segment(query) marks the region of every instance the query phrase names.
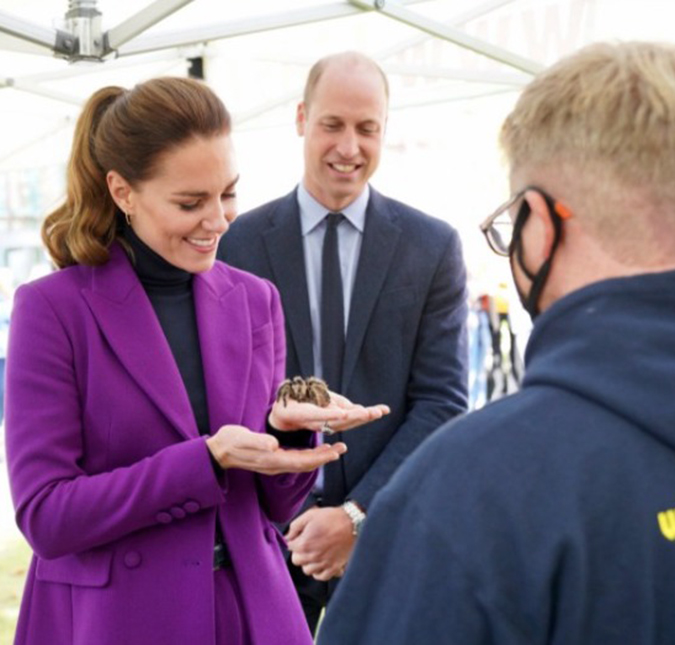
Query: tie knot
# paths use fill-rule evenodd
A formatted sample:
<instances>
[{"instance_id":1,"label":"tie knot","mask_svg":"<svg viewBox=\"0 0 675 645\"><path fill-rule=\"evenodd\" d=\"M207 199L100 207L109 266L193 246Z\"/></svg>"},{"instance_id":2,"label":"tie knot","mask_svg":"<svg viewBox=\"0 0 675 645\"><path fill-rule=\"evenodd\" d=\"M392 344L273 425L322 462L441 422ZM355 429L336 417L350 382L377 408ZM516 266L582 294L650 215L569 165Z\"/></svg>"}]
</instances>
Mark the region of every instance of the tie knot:
<instances>
[{"instance_id":1,"label":"tie knot","mask_svg":"<svg viewBox=\"0 0 675 645\"><path fill-rule=\"evenodd\" d=\"M344 218L344 215L341 213L328 213L326 217L327 225L330 227L337 227Z\"/></svg>"}]
</instances>

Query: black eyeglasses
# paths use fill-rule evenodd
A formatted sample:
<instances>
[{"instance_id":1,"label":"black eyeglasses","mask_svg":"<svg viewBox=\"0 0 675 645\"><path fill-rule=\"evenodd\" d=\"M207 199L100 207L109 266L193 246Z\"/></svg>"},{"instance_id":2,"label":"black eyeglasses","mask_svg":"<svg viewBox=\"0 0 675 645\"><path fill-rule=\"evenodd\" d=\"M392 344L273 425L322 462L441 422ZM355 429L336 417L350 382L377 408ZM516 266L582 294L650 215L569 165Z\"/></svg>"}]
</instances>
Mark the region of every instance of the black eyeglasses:
<instances>
[{"instance_id":1,"label":"black eyeglasses","mask_svg":"<svg viewBox=\"0 0 675 645\"><path fill-rule=\"evenodd\" d=\"M571 211L559 202L555 200L542 189L535 186L528 186L516 193L503 204L496 209L484 222L480 224L480 229L485 236L490 247L496 254L507 257L510 255L516 221L510 216L510 210L524 195L529 190L534 190L543 196L547 203L551 212L556 214L562 219L569 219L572 215Z\"/></svg>"}]
</instances>

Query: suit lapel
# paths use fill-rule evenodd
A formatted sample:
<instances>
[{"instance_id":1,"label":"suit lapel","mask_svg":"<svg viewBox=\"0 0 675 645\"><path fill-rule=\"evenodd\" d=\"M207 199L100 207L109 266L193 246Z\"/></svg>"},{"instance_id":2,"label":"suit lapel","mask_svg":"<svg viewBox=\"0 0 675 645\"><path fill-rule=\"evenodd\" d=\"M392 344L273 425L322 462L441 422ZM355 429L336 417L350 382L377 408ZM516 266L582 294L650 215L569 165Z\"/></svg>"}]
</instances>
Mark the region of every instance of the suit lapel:
<instances>
[{"instance_id":1,"label":"suit lapel","mask_svg":"<svg viewBox=\"0 0 675 645\"><path fill-rule=\"evenodd\" d=\"M234 286L230 280L224 265L217 265L211 271L194 276L193 290L205 381L212 432L225 423L239 424L243 420L252 359L252 340L251 319L245 290L242 285Z\"/></svg>"},{"instance_id":2,"label":"suit lapel","mask_svg":"<svg viewBox=\"0 0 675 645\"><path fill-rule=\"evenodd\" d=\"M283 307L290 338L298 357L302 374L309 375L314 373L314 362L312 346L312 331L302 237L299 210L295 190L277 205L277 209L270 216L273 225L264 235L264 241L268 254L274 277L274 282L283 296Z\"/></svg>"},{"instance_id":3,"label":"suit lapel","mask_svg":"<svg viewBox=\"0 0 675 645\"><path fill-rule=\"evenodd\" d=\"M196 423L184 385L170 348L149 300L129 261L121 247L113 245L109 263L94 269L91 289L83 291L83 295L111 348L129 374L184 438L198 437Z\"/></svg>"},{"instance_id":4,"label":"suit lapel","mask_svg":"<svg viewBox=\"0 0 675 645\"><path fill-rule=\"evenodd\" d=\"M345 392L357 362L369 322L392 261L401 231L394 223L391 211L383 197L371 188L371 196L368 205L360 256L350 308L350 315L348 323L343 372L342 392Z\"/></svg>"}]
</instances>

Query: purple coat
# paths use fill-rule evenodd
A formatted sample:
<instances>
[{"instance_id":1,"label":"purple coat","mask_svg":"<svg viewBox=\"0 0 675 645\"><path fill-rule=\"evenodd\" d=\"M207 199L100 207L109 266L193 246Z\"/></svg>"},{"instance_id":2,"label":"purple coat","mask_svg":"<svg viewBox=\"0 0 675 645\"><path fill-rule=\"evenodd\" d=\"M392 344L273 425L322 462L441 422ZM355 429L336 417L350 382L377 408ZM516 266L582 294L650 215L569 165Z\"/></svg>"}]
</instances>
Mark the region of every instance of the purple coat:
<instances>
[{"instance_id":1,"label":"purple coat","mask_svg":"<svg viewBox=\"0 0 675 645\"><path fill-rule=\"evenodd\" d=\"M73 266L23 286L16 292L8 355L6 440L11 486L18 524L35 552L27 579L16 638L18 644L140 645L214 643L213 547L216 521L220 522L231 556L238 589L252 643L294 645L312 642L280 549L281 537L272 522L286 522L297 510L313 482L315 474L264 476L233 468L216 477L203 436L199 435L185 388L170 349L150 303L123 250L114 245L109 263L99 267ZM211 271L194 276L194 299L211 425L239 424L264 433L266 416L284 371L285 353L283 317L278 294L271 284L218 262Z\"/></svg>"}]
</instances>

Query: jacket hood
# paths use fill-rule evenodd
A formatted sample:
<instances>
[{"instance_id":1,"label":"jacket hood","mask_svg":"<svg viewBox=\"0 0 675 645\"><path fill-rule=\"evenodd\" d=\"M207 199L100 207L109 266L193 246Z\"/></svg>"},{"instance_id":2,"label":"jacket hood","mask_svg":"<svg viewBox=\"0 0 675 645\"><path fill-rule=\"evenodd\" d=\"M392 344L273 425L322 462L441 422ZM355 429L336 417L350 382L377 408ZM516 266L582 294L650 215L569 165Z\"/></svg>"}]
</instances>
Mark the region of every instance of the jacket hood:
<instances>
[{"instance_id":1,"label":"jacket hood","mask_svg":"<svg viewBox=\"0 0 675 645\"><path fill-rule=\"evenodd\" d=\"M675 448L675 270L602 281L581 289L559 300L537 319L528 343L525 357L526 372L522 387L549 386L561 388L589 400L630 421L642 431Z\"/></svg>"}]
</instances>

